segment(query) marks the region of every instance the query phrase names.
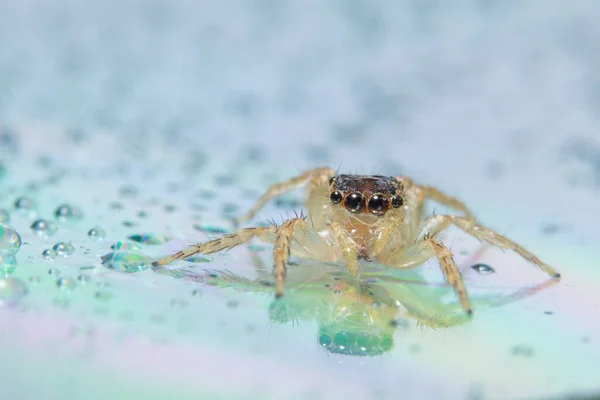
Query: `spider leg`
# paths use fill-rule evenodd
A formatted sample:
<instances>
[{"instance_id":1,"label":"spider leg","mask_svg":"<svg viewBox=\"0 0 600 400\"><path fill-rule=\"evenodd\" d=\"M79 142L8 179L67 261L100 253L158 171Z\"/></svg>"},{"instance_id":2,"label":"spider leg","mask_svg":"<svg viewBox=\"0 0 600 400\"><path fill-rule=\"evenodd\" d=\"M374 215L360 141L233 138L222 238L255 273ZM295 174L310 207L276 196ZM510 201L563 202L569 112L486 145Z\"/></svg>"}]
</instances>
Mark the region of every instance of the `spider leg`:
<instances>
[{"instance_id":1,"label":"spider leg","mask_svg":"<svg viewBox=\"0 0 600 400\"><path fill-rule=\"evenodd\" d=\"M348 270L353 277L357 278L359 274L359 268L357 254L357 246L355 242L348 235L346 230L336 222L332 222L330 226L332 232L338 243L340 247Z\"/></svg>"},{"instance_id":2,"label":"spider leg","mask_svg":"<svg viewBox=\"0 0 600 400\"><path fill-rule=\"evenodd\" d=\"M272 242L277 229L276 227L258 227L256 228L249 228L243 229L233 234L229 234L207 242L190 246L172 255L160 259L152 263L153 266L160 266L168 264L178 260L185 259L196 254L208 254L230 249L234 247L247 242L255 237L267 242Z\"/></svg>"},{"instance_id":3,"label":"spider leg","mask_svg":"<svg viewBox=\"0 0 600 400\"><path fill-rule=\"evenodd\" d=\"M427 234L423 239L433 250L439 262L441 268L448 283L452 285L455 291L458 295L462 306L469 316L472 312L466 288L460 271L454 259L450 250L441 242L435 239L434 235Z\"/></svg>"},{"instance_id":4,"label":"spider leg","mask_svg":"<svg viewBox=\"0 0 600 400\"><path fill-rule=\"evenodd\" d=\"M178 260L184 259L199 253L208 254L230 249L247 242L256 237L265 242L274 244L273 254L275 262L274 273L276 284L276 293L279 298L283 293L287 262L291 253L300 257L309 257L324 261L333 261L337 260L337 255L326 242L310 229L310 227L303 218L293 218L278 226L250 228L243 229L233 234L226 235L208 242L187 247L181 251L153 262L152 266L162 266Z\"/></svg>"},{"instance_id":5,"label":"spider leg","mask_svg":"<svg viewBox=\"0 0 600 400\"><path fill-rule=\"evenodd\" d=\"M325 167L322 167L307 171L297 176L283 182L277 183L273 185L261 196L253 207L245 214L237 218L234 222L237 226L253 218L262 207L272 198L294 189L309 182L316 186L327 182L327 181L336 174L331 168Z\"/></svg>"},{"instance_id":6,"label":"spider leg","mask_svg":"<svg viewBox=\"0 0 600 400\"><path fill-rule=\"evenodd\" d=\"M437 216L437 218L445 219L463 231L473 236L479 240L484 241L494 246L509 250L513 250L525 259L538 266L543 271L552 277L557 279L561 277L560 273L547 264L543 262L535 255L521 245L510 239L498 233L491 229L481 225L472 219L451 215Z\"/></svg>"},{"instance_id":7,"label":"spider leg","mask_svg":"<svg viewBox=\"0 0 600 400\"><path fill-rule=\"evenodd\" d=\"M473 215L464 202L432 186L417 184L408 177L397 177L396 179L400 181L403 184L405 191L414 191L417 205L416 208L420 218L422 217L425 200L429 199L448 207L463 213L465 217L475 220Z\"/></svg>"},{"instance_id":8,"label":"spider leg","mask_svg":"<svg viewBox=\"0 0 600 400\"><path fill-rule=\"evenodd\" d=\"M439 231L431 233L427 233L418 238L416 242L408 246L398 248L394 251L388 254L383 253L377 256L379 261L392 268L399 269L411 269L419 266L432 257L436 255L442 271L448 283L452 285L459 298L461 304L467 314L471 314L472 312L467 292L459 269L449 249L442 243L437 238Z\"/></svg>"},{"instance_id":9,"label":"spider leg","mask_svg":"<svg viewBox=\"0 0 600 400\"><path fill-rule=\"evenodd\" d=\"M277 228L274 250L274 274L276 286L276 297L282 297L284 290L284 283L286 275L286 266L291 253L301 257L308 257L317 259L323 261L332 261L337 259L337 255L326 242L311 231L310 227L303 218L295 218L287 221Z\"/></svg>"}]
</instances>

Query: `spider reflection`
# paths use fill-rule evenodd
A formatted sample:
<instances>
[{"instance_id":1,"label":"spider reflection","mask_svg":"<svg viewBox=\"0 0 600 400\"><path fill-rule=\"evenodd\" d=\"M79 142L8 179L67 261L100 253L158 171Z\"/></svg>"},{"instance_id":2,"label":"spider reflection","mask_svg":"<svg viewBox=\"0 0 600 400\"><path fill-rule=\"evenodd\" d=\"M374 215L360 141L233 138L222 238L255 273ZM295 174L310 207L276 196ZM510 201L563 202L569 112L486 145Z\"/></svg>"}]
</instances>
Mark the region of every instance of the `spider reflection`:
<instances>
[{"instance_id":1,"label":"spider reflection","mask_svg":"<svg viewBox=\"0 0 600 400\"><path fill-rule=\"evenodd\" d=\"M426 283L417 271L396 271L392 275L384 268L378 268L372 263L362 271L360 285L338 265L313 261L303 260L302 265L290 266L288 278L291 290L283 298L274 298L271 292L275 283L270 273L263 269L256 270L259 277L252 279L230 273L209 271L199 274L188 271L178 277L201 282L207 285L233 289L244 292L261 293L272 299L268 308L269 319L274 324L294 324L303 321L315 322L319 326L317 337L319 345L331 353L353 356L375 356L391 351L394 346L394 335L396 330L409 329L416 326L437 329L455 326L468 322L470 317L465 314L460 302L452 301L452 286L445 284ZM523 289L483 294L474 294L473 301L475 308L480 310L499 306L531 295L557 282L551 279L539 285Z\"/></svg>"}]
</instances>

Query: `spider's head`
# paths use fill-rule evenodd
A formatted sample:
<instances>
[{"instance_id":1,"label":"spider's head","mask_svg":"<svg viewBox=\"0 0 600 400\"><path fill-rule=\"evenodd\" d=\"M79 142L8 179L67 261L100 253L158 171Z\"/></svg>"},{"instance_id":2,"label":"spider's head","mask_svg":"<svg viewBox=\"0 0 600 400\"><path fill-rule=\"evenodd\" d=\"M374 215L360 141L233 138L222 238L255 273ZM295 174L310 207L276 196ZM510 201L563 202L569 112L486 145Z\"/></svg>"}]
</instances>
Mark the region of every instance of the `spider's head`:
<instances>
[{"instance_id":1,"label":"spider's head","mask_svg":"<svg viewBox=\"0 0 600 400\"><path fill-rule=\"evenodd\" d=\"M401 183L393 177L389 177L377 175L368 176L360 175L338 175L330 179L329 199L333 204L342 206L349 212L354 214L369 213L378 216L382 216L389 210L393 208L400 208L403 204L403 187Z\"/></svg>"}]
</instances>

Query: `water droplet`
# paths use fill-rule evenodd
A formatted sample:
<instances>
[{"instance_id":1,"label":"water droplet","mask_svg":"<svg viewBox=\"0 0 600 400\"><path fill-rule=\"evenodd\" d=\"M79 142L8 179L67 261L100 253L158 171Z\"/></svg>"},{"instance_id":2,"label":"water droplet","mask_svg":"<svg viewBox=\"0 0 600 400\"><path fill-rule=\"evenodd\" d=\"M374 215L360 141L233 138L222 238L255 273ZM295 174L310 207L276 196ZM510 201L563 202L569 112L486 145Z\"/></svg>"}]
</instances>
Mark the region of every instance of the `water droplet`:
<instances>
[{"instance_id":1,"label":"water droplet","mask_svg":"<svg viewBox=\"0 0 600 400\"><path fill-rule=\"evenodd\" d=\"M75 248L71 243L67 242L58 242L60 243L57 243L53 246L53 250L59 255L65 257L69 256L75 252Z\"/></svg>"},{"instance_id":2,"label":"water droplet","mask_svg":"<svg viewBox=\"0 0 600 400\"><path fill-rule=\"evenodd\" d=\"M53 249L45 249L42 253L42 255L45 259L50 260L52 260L56 258L57 256L57 252Z\"/></svg>"},{"instance_id":3,"label":"water droplet","mask_svg":"<svg viewBox=\"0 0 600 400\"><path fill-rule=\"evenodd\" d=\"M481 274L490 274L496 272L492 267L486 264L480 263L479 263L472 266L470 267Z\"/></svg>"},{"instance_id":4,"label":"water droplet","mask_svg":"<svg viewBox=\"0 0 600 400\"><path fill-rule=\"evenodd\" d=\"M229 308L237 308L239 306L239 302L235 300L229 300L228 302L227 300L226 306Z\"/></svg>"},{"instance_id":5,"label":"water droplet","mask_svg":"<svg viewBox=\"0 0 600 400\"><path fill-rule=\"evenodd\" d=\"M276 199L274 203L276 207L281 208L298 208L302 207L302 201L297 198L289 197L290 196L286 197L281 197Z\"/></svg>"},{"instance_id":6,"label":"water droplet","mask_svg":"<svg viewBox=\"0 0 600 400\"><path fill-rule=\"evenodd\" d=\"M39 219L34 221L30 228L39 236L51 236L55 234L58 230L58 226L53 222L48 220L43 219Z\"/></svg>"},{"instance_id":7,"label":"water droplet","mask_svg":"<svg viewBox=\"0 0 600 400\"><path fill-rule=\"evenodd\" d=\"M58 220L63 222L68 221L72 221L79 220L83 218L83 214L80 208L66 204L61 204L63 205L58 206L54 213L55 216Z\"/></svg>"},{"instance_id":8,"label":"water droplet","mask_svg":"<svg viewBox=\"0 0 600 400\"><path fill-rule=\"evenodd\" d=\"M136 251L141 250L141 247L135 243L124 241L119 241L110 246L112 250L127 250Z\"/></svg>"},{"instance_id":9,"label":"water droplet","mask_svg":"<svg viewBox=\"0 0 600 400\"><path fill-rule=\"evenodd\" d=\"M76 283L73 279L65 277L63 277L58 279L56 283L58 288L64 290L70 290L76 287Z\"/></svg>"},{"instance_id":10,"label":"water droplet","mask_svg":"<svg viewBox=\"0 0 600 400\"><path fill-rule=\"evenodd\" d=\"M80 270L91 270L95 269L95 266L84 266L80 267Z\"/></svg>"},{"instance_id":11,"label":"water droplet","mask_svg":"<svg viewBox=\"0 0 600 400\"><path fill-rule=\"evenodd\" d=\"M186 308L189 304L190 303L186 300L182 299L172 299L170 303L171 306L175 308Z\"/></svg>"},{"instance_id":12,"label":"water droplet","mask_svg":"<svg viewBox=\"0 0 600 400\"><path fill-rule=\"evenodd\" d=\"M6 250L0 249L0 277L6 277L14 272L17 264L16 258L14 253L10 251Z\"/></svg>"},{"instance_id":13,"label":"water droplet","mask_svg":"<svg viewBox=\"0 0 600 400\"><path fill-rule=\"evenodd\" d=\"M208 233L217 234L224 234L229 233L229 231L223 228L211 225L198 224L194 224L194 229L204 232Z\"/></svg>"},{"instance_id":14,"label":"water droplet","mask_svg":"<svg viewBox=\"0 0 600 400\"><path fill-rule=\"evenodd\" d=\"M514 356L528 357L532 357L534 352L533 348L529 346L523 345L518 345L513 347L511 351Z\"/></svg>"},{"instance_id":15,"label":"water droplet","mask_svg":"<svg viewBox=\"0 0 600 400\"><path fill-rule=\"evenodd\" d=\"M110 208L113 210L122 210L124 207L122 203L118 202L113 202L110 204Z\"/></svg>"},{"instance_id":16,"label":"water droplet","mask_svg":"<svg viewBox=\"0 0 600 400\"><path fill-rule=\"evenodd\" d=\"M113 269L122 272L132 273L144 270L150 267L152 262L151 258L140 253L129 251L115 251L101 257L102 263L106 268Z\"/></svg>"},{"instance_id":17,"label":"water droplet","mask_svg":"<svg viewBox=\"0 0 600 400\"><path fill-rule=\"evenodd\" d=\"M172 213L176 211L177 210L177 206L173 205L166 205L164 209L166 211L164 212Z\"/></svg>"},{"instance_id":18,"label":"water droplet","mask_svg":"<svg viewBox=\"0 0 600 400\"><path fill-rule=\"evenodd\" d=\"M97 227L93 228L88 231L88 236L93 239L98 241L103 240L106 236L107 234L105 230L101 228Z\"/></svg>"},{"instance_id":19,"label":"water droplet","mask_svg":"<svg viewBox=\"0 0 600 400\"><path fill-rule=\"evenodd\" d=\"M13 305L16 303L24 296L28 293L28 287L24 282L16 278L10 277L8 278L0 279L0 306L7 305Z\"/></svg>"},{"instance_id":20,"label":"water droplet","mask_svg":"<svg viewBox=\"0 0 600 400\"><path fill-rule=\"evenodd\" d=\"M253 252L262 252L268 249L268 247L261 245L252 244L248 246L248 249Z\"/></svg>"},{"instance_id":21,"label":"water droplet","mask_svg":"<svg viewBox=\"0 0 600 400\"><path fill-rule=\"evenodd\" d=\"M4 209L0 209L0 223L8 223L10 219L10 215L8 211Z\"/></svg>"},{"instance_id":22,"label":"water droplet","mask_svg":"<svg viewBox=\"0 0 600 400\"><path fill-rule=\"evenodd\" d=\"M11 227L0 223L0 250L5 250L14 253L18 251L22 243L20 235Z\"/></svg>"},{"instance_id":23,"label":"water droplet","mask_svg":"<svg viewBox=\"0 0 600 400\"><path fill-rule=\"evenodd\" d=\"M34 211L37 209L37 205L36 201L28 197L24 196L16 199L14 203L14 207L18 210L23 211Z\"/></svg>"},{"instance_id":24,"label":"water droplet","mask_svg":"<svg viewBox=\"0 0 600 400\"><path fill-rule=\"evenodd\" d=\"M149 213L143 210L137 213L137 216L140 218L147 218L149 217Z\"/></svg>"},{"instance_id":25,"label":"water droplet","mask_svg":"<svg viewBox=\"0 0 600 400\"><path fill-rule=\"evenodd\" d=\"M139 243L151 245L158 245L166 243L169 239L162 235L158 234L154 234L148 233L150 234L135 234L128 237L128 239L132 240Z\"/></svg>"},{"instance_id":26,"label":"water droplet","mask_svg":"<svg viewBox=\"0 0 600 400\"><path fill-rule=\"evenodd\" d=\"M104 301L109 300L112 298L112 294L111 292L107 292L103 290L95 293L94 294L94 298L95 296L98 300L102 300Z\"/></svg>"},{"instance_id":27,"label":"water droplet","mask_svg":"<svg viewBox=\"0 0 600 400\"><path fill-rule=\"evenodd\" d=\"M224 216L235 216L238 212L239 214L240 209L239 205L232 203L224 203L222 207L222 212Z\"/></svg>"},{"instance_id":28,"label":"water droplet","mask_svg":"<svg viewBox=\"0 0 600 400\"><path fill-rule=\"evenodd\" d=\"M185 261L186 261L194 263L200 262L198 263L204 263L211 262L211 258L210 260L208 257L202 256L192 256L185 259Z\"/></svg>"},{"instance_id":29,"label":"water droplet","mask_svg":"<svg viewBox=\"0 0 600 400\"><path fill-rule=\"evenodd\" d=\"M136 187L128 185L123 185L119 190L119 196L124 197L136 197L138 193L138 191Z\"/></svg>"},{"instance_id":30,"label":"water droplet","mask_svg":"<svg viewBox=\"0 0 600 400\"><path fill-rule=\"evenodd\" d=\"M41 278L40 277L36 275L37 276L33 276L29 277L29 282L32 284L36 285L40 283L41 282Z\"/></svg>"},{"instance_id":31,"label":"water droplet","mask_svg":"<svg viewBox=\"0 0 600 400\"><path fill-rule=\"evenodd\" d=\"M89 275L85 274L82 274L77 277L78 281L82 283L86 283L90 281L91 279Z\"/></svg>"},{"instance_id":32,"label":"water droplet","mask_svg":"<svg viewBox=\"0 0 600 400\"><path fill-rule=\"evenodd\" d=\"M202 291L199 289L195 289L192 291L192 295L195 296L200 296L202 295Z\"/></svg>"},{"instance_id":33,"label":"water droplet","mask_svg":"<svg viewBox=\"0 0 600 400\"><path fill-rule=\"evenodd\" d=\"M59 269L55 268L52 268L48 270L48 274L52 276L59 276L60 274L60 273Z\"/></svg>"}]
</instances>

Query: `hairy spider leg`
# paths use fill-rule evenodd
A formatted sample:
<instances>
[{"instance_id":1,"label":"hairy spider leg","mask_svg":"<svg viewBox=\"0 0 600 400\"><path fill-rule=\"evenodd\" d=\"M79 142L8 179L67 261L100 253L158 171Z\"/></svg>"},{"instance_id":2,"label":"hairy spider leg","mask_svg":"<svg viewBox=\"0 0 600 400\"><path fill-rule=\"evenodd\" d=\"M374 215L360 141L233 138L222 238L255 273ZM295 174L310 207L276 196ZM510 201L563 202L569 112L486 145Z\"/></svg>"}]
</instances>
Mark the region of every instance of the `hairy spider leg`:
<instances>
[{"instance_id":1,"label":"hairy spider leg","mask_svg":"<svg viewBox=\"0 0 600 400\"><path fill-rule=\"evenodd\" d=\"M256 237L261 240L275 245L273 252L275 261L274 272L276 283L276 294L279 298L283 294L286 271L286 265L291 253L299 257L312 258L323 261L335 261L337 257L328 244L312 231L304 219L300 218L293 218L278 226L250 228L246 228L238 231L204 243L190 246L176 253L153 262L152 266L162 266L178 260L184 259L196 254L208 254L230 249L247 242Z\"/></svg>"},{"instance_id":2,"label":"hairy spider leg","mask_svg":"<svg viewBox=\"0 0 600 400\"><path fill-rule=\"evenodd\" d=\"M292 190L300 186L310 182L314 186L326 183L329 179L335 175L335 171L328 167L320 167L305 172L288 180L274 184L262 195L251 209L245 214L233 220L237 227L254 217L262 207L264 207L268 201L275 197Z\"/></svg>"},{"instance_id":3,"label":"hairy spider leg","mask_svg":"<svg viewBox=\"0 0 600 400\"><path fill-rule=\"evenodd\" d=\"M404 185L405 189L411 189L415 191L417 195L416 196L417 202L416 207L420 216L419 220L422 218L424 203L428 199L455 210L463 213L465 217L474 220L475 218L470 210L463 201L443 192L437 188L432 186L418 184L408 177L402 176L395 178L398 180Z\"/></svg>"}]
</instances>

